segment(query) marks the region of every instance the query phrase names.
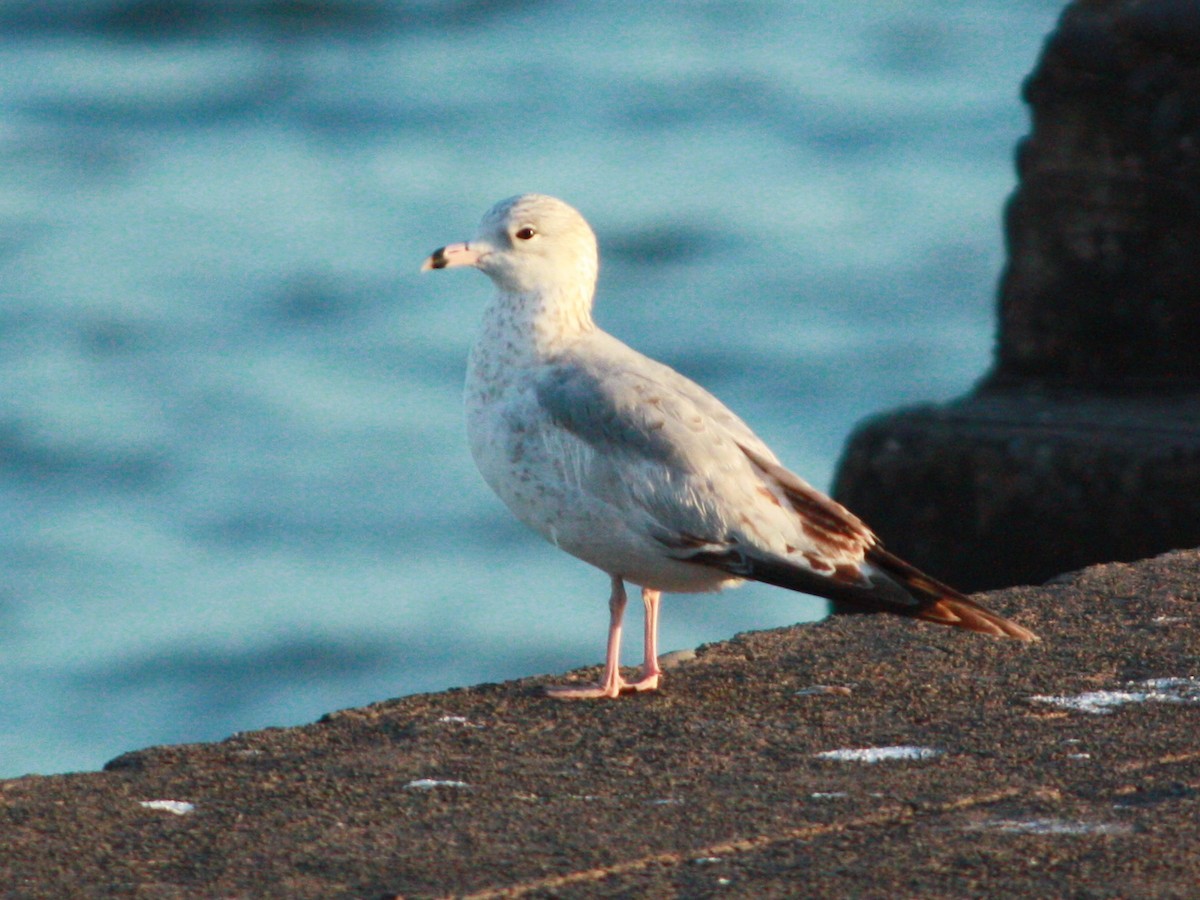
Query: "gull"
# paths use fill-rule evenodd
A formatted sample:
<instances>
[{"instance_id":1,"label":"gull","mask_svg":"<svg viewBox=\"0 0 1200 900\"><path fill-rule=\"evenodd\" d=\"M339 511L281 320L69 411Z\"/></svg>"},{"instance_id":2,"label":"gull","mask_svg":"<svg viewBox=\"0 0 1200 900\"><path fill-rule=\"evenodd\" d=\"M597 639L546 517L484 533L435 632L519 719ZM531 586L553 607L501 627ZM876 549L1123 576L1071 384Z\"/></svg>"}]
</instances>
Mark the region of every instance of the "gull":
<instances>
[{"instance_id":1,"label":"gull","mask_svg":"<svg viewBox=\"0 0 1200 900\"><path fill-rule=\"evenodd\" d=\"M500 202L487 212L474 239L441 247L426 259L421 270L473 267L488 275L496 289L469 357L465 389L466 422L471 453L484 479L515 516L561 549L609 574L611 585L606 663L598 684L547 687L556 698L616 697L622 693L656 690L663 676L657 660L657 629L661 594L716 591L752 580L830 599L842 609L893 614L1031 642L1038 637L889 553L863 521L781 465L773 451L739 418L708 391L667 366L646 357L596 326L591 315L599 262L596 236L581 214L561 199L526 193ZM619 654L627 582L640 587L644 606L644 662L634 681L621 677Z\"/></svg>"}]
</instances>

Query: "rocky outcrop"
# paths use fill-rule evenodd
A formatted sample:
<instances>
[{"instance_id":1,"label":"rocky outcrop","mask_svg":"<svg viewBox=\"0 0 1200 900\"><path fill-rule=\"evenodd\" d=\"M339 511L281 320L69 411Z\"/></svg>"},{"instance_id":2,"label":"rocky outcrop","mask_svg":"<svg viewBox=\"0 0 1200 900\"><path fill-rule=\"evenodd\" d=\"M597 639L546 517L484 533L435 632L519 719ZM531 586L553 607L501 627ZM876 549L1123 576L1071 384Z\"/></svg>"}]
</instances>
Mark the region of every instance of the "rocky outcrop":
<instances>
[{"instance_id":1,"label":"rocky outcrop","mask_svg":"<svg viewBox=\"0 0 1200 900\"><path fill-rule=\"evenodd\" d=\"M1094 0L1069 6L1024 89L1033 115L1032 133L1018 148L1019 186L1007 209L1008 264L1000 288L1000 335L997 363L990 385L1066 384L1094 391L1197 389L1200 384L1200 6L1191 0Z\"/></svg>"},{"instance_id":2,"label":"rocky outcrop","mask_svg":"<svg viewBox=\"0 0 1200 900\"><path fill-rule=\"evenodd\" d=\"M1019 184L1005 215L1008 261L1001 283L996 365L975 393L946 407L900 411L868 421L849 441L835 485L835 495L871 523L894 550L950 581L975 589L1043 579L1062 569L1200 544L1200 520L1190 499L1200 495L1200 117L1200 6L1190 0L1082 0L1068 7L1024 88L1033 118L1032 132L1018 147Z\"/></svg>"}]
</instances>

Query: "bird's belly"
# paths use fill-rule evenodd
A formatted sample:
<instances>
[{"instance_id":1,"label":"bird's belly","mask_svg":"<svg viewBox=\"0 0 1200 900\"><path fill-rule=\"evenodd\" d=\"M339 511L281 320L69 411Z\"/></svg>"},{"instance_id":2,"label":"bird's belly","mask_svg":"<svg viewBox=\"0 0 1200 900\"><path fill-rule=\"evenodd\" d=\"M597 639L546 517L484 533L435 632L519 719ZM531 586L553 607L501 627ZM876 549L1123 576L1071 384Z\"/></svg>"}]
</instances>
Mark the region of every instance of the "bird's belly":
<instances>
[{"instance_id":1,"label":"bird's belly","mask_svg":"<svg viewBox=\"0 0 1200 900\"><path fill-rule=\"evenodd\" d=\"M516 516L559 548L592 565L635 584L669 592L707 592L738 584L741 580L714 569L671 558L663 545L653 539L639 521L637 511L623 508L584 486L587 461L579 441L554 429L515 429L502 417L483 409L468 415L468 431L473 457L485 481Z\"/></svg>"}]
</instances>

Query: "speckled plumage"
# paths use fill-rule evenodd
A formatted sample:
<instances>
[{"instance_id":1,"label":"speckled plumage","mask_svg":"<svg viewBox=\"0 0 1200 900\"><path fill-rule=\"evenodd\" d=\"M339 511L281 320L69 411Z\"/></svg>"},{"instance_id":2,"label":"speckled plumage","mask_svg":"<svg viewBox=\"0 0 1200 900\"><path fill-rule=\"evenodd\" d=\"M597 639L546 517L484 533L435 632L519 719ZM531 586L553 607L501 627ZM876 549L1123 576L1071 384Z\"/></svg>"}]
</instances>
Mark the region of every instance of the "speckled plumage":
<instances>
[{"instance_id":1,"label":"speckled plumage","mask_svg":"<svg viewBox=\"0 0 1200 900\"><path fill-rule=\"evenodd\" d=\"M469 358L465 397L471 452L486 481L517 516L557 546L610 574L612 589L608 659L602 685L558 690L561 696L616 696L622 689L655 689L660 675L654 655L659 592L715 591L748 578L837 599L844 603L1029 640L1034 636L888 554L864 523L787 470L750 428L707 391L673 370L646 357L596 327L590 314L599 262L594 234L579 212L555 198L530 193L501 202L485 215L476 239L437 250L423 268L474 266L490 276L498 289L484 313L481 332ZM616 663L625 580L644 588L647 650L641 679L631 685L622 680Z\"/></svg>"}]
</instances>

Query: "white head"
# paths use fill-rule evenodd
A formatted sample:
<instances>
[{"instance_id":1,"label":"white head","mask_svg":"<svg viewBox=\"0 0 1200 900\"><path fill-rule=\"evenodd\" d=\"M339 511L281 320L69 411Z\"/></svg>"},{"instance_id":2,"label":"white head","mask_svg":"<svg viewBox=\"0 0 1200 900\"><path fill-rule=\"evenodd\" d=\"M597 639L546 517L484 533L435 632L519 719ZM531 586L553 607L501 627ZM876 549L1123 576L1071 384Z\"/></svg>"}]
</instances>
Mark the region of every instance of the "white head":
<instances>
[{"instance_id":1,"label":"white head","mask_svg":"<svg viewBox=\"0 0 1200 900\"><path fill-rule=\"evenodd\" d=\"M434 252L422 265L422 270L472 266L487 274L502 292L515 294L582 293L584 301L590 302L598 272L598 253L595 235L581 214L563 201L542 194L524 194L501 201L485 214L476 237L467 242L448 245Z\"/></svg>"}]
</instances>

